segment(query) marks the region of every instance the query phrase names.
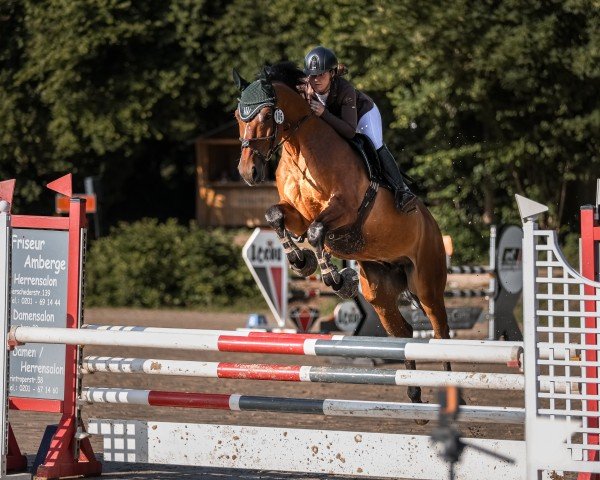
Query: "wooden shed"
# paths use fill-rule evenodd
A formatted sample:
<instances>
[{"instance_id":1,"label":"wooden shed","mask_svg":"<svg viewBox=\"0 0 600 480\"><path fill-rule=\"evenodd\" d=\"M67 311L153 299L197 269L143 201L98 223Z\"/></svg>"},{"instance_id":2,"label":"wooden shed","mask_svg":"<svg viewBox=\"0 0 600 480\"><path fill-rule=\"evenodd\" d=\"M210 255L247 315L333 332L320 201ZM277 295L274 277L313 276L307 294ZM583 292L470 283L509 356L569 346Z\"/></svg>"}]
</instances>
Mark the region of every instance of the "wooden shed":
<instances>
[{"instance_id":1,"label":"wooden shed","mask_svg":"<svg viewBox=\"0 0 600 480\"><path fill-rule=\"evenodd\" d=\"M272 166L267 175L267 180L259 185L250 187L242 180L237 170L240 153L240 146L237 122L233 121L195 139L196 163L196 218L200 226L223 227L234 227L245 226L249 227L266 226L264 215L267 208L279 201L274 179L274 170Z\"/></svg>"}]
</instances>

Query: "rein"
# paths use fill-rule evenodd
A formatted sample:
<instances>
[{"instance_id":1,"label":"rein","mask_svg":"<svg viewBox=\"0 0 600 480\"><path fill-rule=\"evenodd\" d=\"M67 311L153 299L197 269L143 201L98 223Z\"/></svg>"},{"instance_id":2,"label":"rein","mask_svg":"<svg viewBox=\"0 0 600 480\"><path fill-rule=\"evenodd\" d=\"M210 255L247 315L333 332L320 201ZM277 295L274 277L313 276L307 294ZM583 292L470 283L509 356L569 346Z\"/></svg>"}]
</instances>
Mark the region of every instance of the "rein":
<instances>
[{"instance_id":1,"label":"rein","mask_svg":"<svg viewBox=\"0 0 600 480\"><path fill-rule=\"evenodd\" d=\"M253 154L259 157L264 164L271 160L272 156L278 148L288 140L312 114L312 112L300 119L290 133L285 137L276 145L274 144L278 134L278 124L273 117L274 133L268 136L251 138L244 138L240 137L241 147L242 149L249 148ZM251 142L261 141L262 140L270 140L271 144L266 156L251 146Z\"/></svg>"}]
</instances>

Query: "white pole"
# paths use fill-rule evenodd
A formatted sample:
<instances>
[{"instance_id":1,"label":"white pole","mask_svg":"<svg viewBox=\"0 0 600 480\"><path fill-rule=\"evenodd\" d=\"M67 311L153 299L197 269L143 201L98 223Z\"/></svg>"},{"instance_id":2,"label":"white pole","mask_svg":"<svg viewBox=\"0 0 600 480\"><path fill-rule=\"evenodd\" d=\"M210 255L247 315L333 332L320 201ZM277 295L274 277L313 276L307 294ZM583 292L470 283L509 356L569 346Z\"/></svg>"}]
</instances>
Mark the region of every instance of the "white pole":
<instances>
[{"instance_id":1,"label":"white pole","mask_svg":"<svg viewBox=\"0 0 600 480\"><path fill-rule=\"evenodd\" d=\"M8 398L9 352L6 348L7 344L10 316L10 252L10 236L11 230L7 211L0 211L0 314L2 317L1 335L0 340L5 348L1 348L0 359L0 370L2 377L0 384L0 417L1 425L0 466L0 478L6 477L8 447Z\"/></svg>"},{"instance_id":2,"label":"white pole","mask_svg":"<svg viewBox=\"0 0 600 480\"><path fill-rule=\"evenodd\" d=\"M525 402L526 410L525 435L536 428L535 424L539 404L537 392L538 388L537 384L539 373L537 360L539 352L537 346L537 334L536 329L537 317L536 313L537 305L536 295L537 291L536 274L537 270L536 263L537 256L535 234L537 227L534 219L528 218L523 223L523 323L524 345L526 349L525 362ZM527 455L527 479L536 480L541 478L541 474L537 468L536 461L526 443Z\"/></svg>"},{"instance_id":3,"label":"white pole","mask_svg":"<svg viewBox=\"0 0 600 480\"><path fill-rule=\"evenodd\" d=\"M581 353L576 347L565 344L559 345L555 343L552 347L545 345L539 347L540 359L550 359L551 352L553 356L552 358L556 360L569 360ZM436 344L463 345L503 346L523 347L523 342L517 341L480 340L446 339L430 339L429 342Z\"/></svg>"},{"instance_id":4,"label":"white pole","mask_svg":"<svg viewBox=\"0 0 600 480\"><path fill-rule=\"evenodd\" d=\"M48 343L53 344L133 347L194 350L199 351L205 350L218 351L218 337L213 335L199 335L187 336L176 333L140 332L122 331L102 331L81 329L35 327L26 327L18 326L11 329L10 337L20 343Z\"/></svg>"},{"instance_id":5,"label":"white pole","mask_svg":"<svg viewBox=\"0 0 600 480\"><path fill-rule=\"evenodd\" d=\"M497 229L496 225L491 225L490 230L489 266L493 274L490 278L489 283L489 289L492 293L489 295L488 304L488 340L495 340L496 326L496 321L495 316L496 314L495 299L498 287L497 268L497 261L496 257L497 253L496 249L497 239Z\"/></svg>"},{"instance_id":6,"label":"white pole","mask_svg":"<svg viewBox=\"0 0 600 480\"><path fill-rule=\"evenodd\" d=\"M461 359L461 361L479 363L504 363L508 364L517 361L521 357L523 348L515 346L502 346L500 341L500 344L495 346L487 345L459 345L443 344L421 343L408 343L405 347L405 354L407 359L419 361L459 361L456 359Z\"/></svg>"}]
</instances>

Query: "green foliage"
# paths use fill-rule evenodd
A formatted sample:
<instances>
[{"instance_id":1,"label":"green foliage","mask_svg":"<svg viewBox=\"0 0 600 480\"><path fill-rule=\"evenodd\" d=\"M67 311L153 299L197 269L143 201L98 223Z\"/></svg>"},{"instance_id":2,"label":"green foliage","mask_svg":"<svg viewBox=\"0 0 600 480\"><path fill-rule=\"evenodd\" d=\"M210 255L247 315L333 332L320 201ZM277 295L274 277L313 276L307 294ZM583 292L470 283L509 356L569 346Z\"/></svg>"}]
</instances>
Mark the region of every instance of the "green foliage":
<instances>
[{"instance_id":1,"label":"green foliage","mask_svg":"<svg viewBox=\"0 0 600 480\"><path fill-rule=\"evenodd\" d=\"M8 0L0 3L0 162L0 178L19 178L19 197L31 202L40 199L40 181L56 177L56 172L72 171L78 176L104 174L109 201L111 222L116 218L136 218L136 211L124 213L123 206L135 194L182 197L184 181L193 177L189 139L230 119L237 95L230 76L233 66L249 78L265 63L289 58L301 64L305 51L320 43L331 47L350 68L350 81L373 96L384 115L386 141L422 188L444 231L460 239L462 252L472 248L483 252L489 223L517 222L513 193L520 193L550 206L549 226L561 227L575 218L577 205L592 200L582 193L595 179L600 161L600 108L597 99L600 88L600 11L596 0L459 0L448 2L394 0L327 2L318 1L174 0L135 2L124 0L93 0L67 1ZM144 196L137 214L153 202ZM145 180L146 184L132 193L131 185Z\"/></svg>"},{"instance_id":2,"label":"green foliage","mask_svg":"<svg viewBox=\"0 0 600 480\"><path fill-rule=\"evenodd\" d=\"M579 238L580 238L578 233L571 233L564 236L561 247L562 252L569 264L577 270L579 270L579 262L580 264L579 255Z\"/></svg>"},{"instance_id":3,"label":"green foliage","mask_svg":"<svg viewBox=\"0 0 600 480\"><path fill-rule=\"evenodd\" d=\"M464 225L516 220L513 193L530 196L550 205L550 223L556 227L562 222L568 190L593 176L600 160L598 156L600 117L597 94L600 83L600 12L587 1L540 1L506 0L499 2L473 2L462 0L453 3L421 2L410 6L404 2L376 9L367 45L371 50L363 80L368 88L384 88L393 108L392 126L407 154L415 160L412 172L427 188L429 201L437 205L444 204L447 215L452 206ZM404 31L392 43L391 35Z\"/></svg>"},{"instance_id":4,"label":"green foliage","mask_svg":"<svg viewBox=\"0 0 600 480\"><path fill-rule=\"evenodd\" d=\"M156 308L161 307L219 307L230 306L241 300L251 300L255 302L260 293L241 257L241 250L233 241L233 232L207 231L194 226L184 227L171 220L161 224L155 220L145 219L131 224L120 224L109 236L96 241L91 246L86 265L86 303L91 306L122 306Z\"/></svg>"},{"instance_id":5,"label":"green foliage","mask_svg":"<svg viewBox=\"0 0 600 480\"><path fill-rule=\"evenodd\" d=\"M238 69L244 78L251 79L257 73L261 66L267 63L274 63L284 59L300 62L308 49L318 43L319 32L328 22L328 14L333 8L326 3L310 0L303 2L292 2L288 0L276 0L258 3L253 0L232 0L228 5L223 15L216 20L211 31L214 39L211 50L208 54L209 64L213 74L210 86L214 88L223 104L232 112L235 107L238 93L232 82L232 68Z\"/></svg>"},{"instance_id":6,"label":"green foliage","mask_svg":"<svg viewBox=\"0 0 600 480\"><path fill-rule=\"evenodd\" d=\"M201 115L209 108L214 108L213 96L208 89L210 71L205 67L210 18L221 11L221 2L185 0L134 2L124 0L40 1L3 1L0 7L0 34L5 41L0 44L0 140L0 177L19 179L19 196L33 202L40 194L39 184L61 172L70 171L79 176L107 174L109 191L125 190L147 157L152 157L158 143L165 145L180 144L166 154L178 155L194 132L211 126ZM157 176L167 182L174 168L158 164ZM177 166L175 157L168 161Z\"/></svg>"},{"instance_id":7,"label":"green foliage","mask_svg":"<svg viewBox=\"0 0 600 480\"><path fill-rule=\"evenodd\" d=\"M454 248L452 259L453 265L469 264L484 265L488 263L489 259L489 226L478 223L473 223L470 217L458 210L452 204L448 205L442 204L436 206L430 207L432 212L438 223L443 234L451 235Z\"/></svg>"}]
</instances>

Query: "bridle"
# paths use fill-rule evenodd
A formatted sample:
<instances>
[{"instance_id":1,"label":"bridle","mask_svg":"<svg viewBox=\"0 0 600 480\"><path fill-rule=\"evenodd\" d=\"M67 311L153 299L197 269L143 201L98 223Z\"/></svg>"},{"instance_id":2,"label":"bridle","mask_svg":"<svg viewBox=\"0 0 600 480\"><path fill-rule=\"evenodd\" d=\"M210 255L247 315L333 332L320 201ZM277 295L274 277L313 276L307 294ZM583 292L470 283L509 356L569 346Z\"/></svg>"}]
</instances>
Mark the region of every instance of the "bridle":
<instances>
[{"instance_id":1,"label":"bridle","mask_svg":"<svg viewBox=\"0 0 600 480\"><path fill-rule=\"evenodd\" d=\"M312 114L312 112L306 115L299 120L289 134L278 143L275 145L278 134L278 130L279 124L275 121L274 106L271 106L271 116L273 124L273 133L267 136L251 138L246 138L240 137L241 147L242 150L247 148L265 164L271 160L272 156L278 148L288 140ZM270 140L270 146L266 155L251 146L251 142Z\"/></svg>"}]
</instances>

